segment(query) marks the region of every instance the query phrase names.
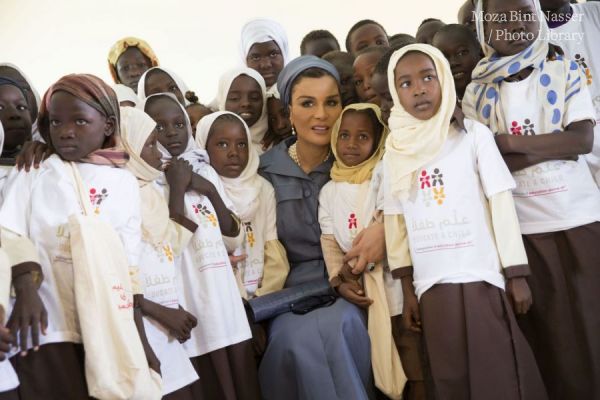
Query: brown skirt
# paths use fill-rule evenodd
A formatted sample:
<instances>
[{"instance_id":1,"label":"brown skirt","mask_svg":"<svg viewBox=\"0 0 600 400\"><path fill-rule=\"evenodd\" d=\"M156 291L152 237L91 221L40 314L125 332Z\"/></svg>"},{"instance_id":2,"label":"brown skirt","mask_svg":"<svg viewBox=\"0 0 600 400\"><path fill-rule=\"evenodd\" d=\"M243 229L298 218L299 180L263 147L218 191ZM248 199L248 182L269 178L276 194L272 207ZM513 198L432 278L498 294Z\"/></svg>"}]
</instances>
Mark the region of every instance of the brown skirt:
<instances>
[{"instance_id":1,"label":"brown skirt","mask_svg":"<svg viewBox=\"0 0 600 400\"><path fill-rule=\"evenodd\" d=\"M186 386L168 394L164 396L163 396L162 400L195 400L194 394L192 389L192 385L191 384L187 386Z\"/></svg>"},{"instance_id":2,"label":"brown skirt","mask_svg":"<svg viewBox=\"0 0 600 400\"><path fill-rule=\"evenodd\" d=\"M432 377L436 399L454 399L517 400L546 399L547 395L532 352L517 325L514 315L504 291L485 282L474 282L463 284L439 284L426 291L420 299L420 308L424 339Z\"/></svg>"},{"instance_id":3,"label":"brown skirt","mask_svg":"<svg viewBox=\"0 0 600 400\"><path fill-rule=\"evenodd\" d=\"M551 398L556 399L600 399L600 223L597 222L564 231L523 236L531 272L528 282L532 292L533 300L532 308L525 316L519 317L519 324L532 348Z\"/></svg>"},{"instance_id":4,"label":"brown skirt","mask_svg":"<svg viewBox=\"0 0 600 400\"><path fill-rule=\"evenodd\" d=\"M0 400L19 400L18 391L19 390L16 389L12 390L4 392L0 392Z\"/></svg>"},{"instance_id":5,"label":"brown skirt","mask_svg":"<svg viewBox=\"0 0 600 400\"><path fill-rule=\"evenodd\" d=\"M395 344L398 351L404 372L408 380L403 393L403 399L408 400L425 400L433 396L427 396L427 392L426 378L427 374L426 357L424 351L421 335L412 331L405 329L402 323L402 315L391 317L392 332Z\"/></svg>"},{"instance_id":6,"label":"brown skirt","mask_svg":"<svg viewBox=\"0 0 600 400\"><path fill-rule=\"evenodd\" d=\"M200 379L190 385L195 399L212 400L260 400L261 396L252 344L252 340L248 340L190 359Z\"/></svg>"},{"instance_id":7,"label":"brown skirt","mask_svg":"<svg viewBox=\"0 0 600 400\"><path fill-rule=\"evenodd\" d=\"M11 358L11 362L18 376L20 383L18 390L20 400L74 400L91 399L88 392L84 368L84 350L81 344L63 342L42 345L38 351L29 351L25 358L18 355Z\"/></svg>"}]
</instances>

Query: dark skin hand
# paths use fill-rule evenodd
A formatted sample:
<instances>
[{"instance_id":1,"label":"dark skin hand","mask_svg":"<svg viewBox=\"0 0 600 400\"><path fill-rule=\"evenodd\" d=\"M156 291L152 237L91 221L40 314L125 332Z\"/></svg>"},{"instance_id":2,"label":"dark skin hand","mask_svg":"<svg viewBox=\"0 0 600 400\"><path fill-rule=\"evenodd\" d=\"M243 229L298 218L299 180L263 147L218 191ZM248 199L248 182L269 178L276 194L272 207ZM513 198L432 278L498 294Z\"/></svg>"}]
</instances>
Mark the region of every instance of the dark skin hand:
<instances>
[{"instance_id":1,"label":"dark skin hand","mask_svg":"<svg viewBox=\"0 0 600 400\"><path fill-rule=\"evenodd\" d=\"M340 272L342 278L342 282L336 289L339 295L348 301L362 308L368 308L373 302L373 300L367 297L359 281L360 275L353 274L352 267L348 264L344 264Z\"/></svg>"},{"instance_id":2,"label":"dark skin hand","mask_svg":"<svg viewBox=\"0 0 600 400\"><path fill-rule=\"evenodd\" d=\"M221 232L224 236L231 237L236 237L239 233L240 228L237 222L233 217L233 213L226 207L218 192L212 183L198 174L194 173L192 179L190 188L199 194L207 197L215 210L219 223Z\"/></svg>"},{"instance_id":3,"label":"dark skin hand","mask_svg":"<svg viewBox=\"0 0 600 400\"><path fill-rule=\"evenodd\" d=\"M506 285L506 292L513 308L514 312L517 314L526 314L533 302L531 292L526 280L524 277L516 277L507 280Z\"/></svg>"},{"instance_id":4,"label":"dark skin hand","mask_svg":"<svg viewBox=\"0 0 600 400\"><path fill-rule=\"evenodd\" d=\"M588 120L576 122L569 124L563 132L529 136L522 136L506 134L500 134L495 137L496 143L508 166L511 171L516 171L540 162L550 160L572 160L580 155L591 152L593 144L593 123ZM510 154L512 157L505 157Z\"/></svg>"},{"instance_id":5,"label":"dark skin hand","mask_svg":"<svg viewBox=\"0 0 600 400\"><path fill-rule=\"evenodd\" d=\"M413 275L409 275L401 278L404 299L402 319L404 328L417 333L422 333L421 322L418 300L416 296L413 284Z\"/></svg>"},{"instance_id":6,"label":"dark skin hand","mask_svg":"<svg viewBox=\"0 0 600 400\"><path fill-rule=\"evenodd\" d=\"M141 308L134 308L134 320L147 359L148 365L150 368L159 374L161 374L160 366L161 364L155 353L150 345L146 335L144 326L143 321L143 317ZM134 295L135 303L139 304L143 303L143 295Z\"/></svg>"},{"instance_id":7,"label":"dark skin hand","mask_svg":"<svg viewBox=\"0 0 600 400\"><path fill-rule=\"evenodd\" d=\"M166 166L165 175L170 188L169 195L169 207L170 215L184 215L184 195L191 183L193 173L191 165L186 161L182 159L174 159Z\"/></svg>"},{"instance_id":8,"label":"dark skin hand","mask_svg":"<svg viewBox=\"0 0 600 400\"><path fill-rule=\"evenodd\" d=\"M43 303L38 293L38 287L34 282L31 272L13 278L12 282L16 295L16 301L11 315L7 324L7 328L14 333L18 341L17 345L20 347L22 356L27 356L27 339L29 331L31 331L32 344L35 352L39 349L39 339L40 331L45 336L48 323L48 316Z\"/></svg>"},{"instance_id":9,"label":"dark skin hand","mask_svg":"<svg viewBox=\"0 0 600 400\"><path fill-rule=\"evenodd\" d=\"M40 163L50 157L55 152L52 148L46 144L38 141L29 141L25 142L20 152L16 157L15 164L18 170L22 170L24 168L26 172L30 172L32 165L35 169L39 168Z\"/></svg>"},{"instance_id":10,"label":"dark skin hand","mask_svg":"<svg viewBox=\"0 0 600 400\"><path fill-rule=\"evenodd\" d=\"M168 330L169 334L182 343L190 339L192 329L197 326L197 319L191 314L182 308L181 306L177 309L166 307L146 299L143 299L140 303L140 307L143 315L151 318L155 320Z\"/></svg>"}]
</instances>

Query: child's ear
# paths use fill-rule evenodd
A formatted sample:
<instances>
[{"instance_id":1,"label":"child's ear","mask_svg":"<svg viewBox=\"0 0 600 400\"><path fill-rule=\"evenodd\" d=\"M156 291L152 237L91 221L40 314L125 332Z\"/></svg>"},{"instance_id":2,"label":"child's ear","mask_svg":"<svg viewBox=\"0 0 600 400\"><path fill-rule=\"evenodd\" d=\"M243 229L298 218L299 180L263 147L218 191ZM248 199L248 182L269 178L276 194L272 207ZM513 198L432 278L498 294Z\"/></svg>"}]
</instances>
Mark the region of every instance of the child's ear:
<instances>
[{"instance_id":1,"label":"child's ear","mask_svg":"<svg viewBox=\"0 0 600 400\"><path fill-rule=\"evenodd\" d=\"M115 132L117 124L117 121L115 116L111 116L106 119L106 122L104 128L104 134L107 138L108 137L112 136Z\"/></svg>"}]
</instances>

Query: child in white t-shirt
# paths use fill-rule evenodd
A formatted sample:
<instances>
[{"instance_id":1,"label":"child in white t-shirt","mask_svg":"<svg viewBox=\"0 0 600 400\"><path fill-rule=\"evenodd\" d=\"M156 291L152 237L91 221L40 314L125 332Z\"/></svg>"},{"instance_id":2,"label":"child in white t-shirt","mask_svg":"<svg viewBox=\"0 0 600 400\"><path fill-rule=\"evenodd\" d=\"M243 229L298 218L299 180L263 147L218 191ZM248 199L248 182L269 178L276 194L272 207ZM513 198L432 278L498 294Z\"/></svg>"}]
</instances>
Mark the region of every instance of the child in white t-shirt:
<instances>
[{"instance_id":1,"label":"child in white t-shirt","mask_svg":"<svg viewBox=\"0 0 600 400\"><path fill-rule=\"evenodd\" d=\"M230 111L219 111L205 117L199 124L195 140L199 148L206 150L209 156L210 163L221 179L227 196L233 203L237 214L241 221L243 236L242 243L232 243L228 251L236 255L246 256L244 260L236 263L234 269L242 297L247 299L282 289L289 270L289 266L285 250L277 238L276 219L272 212L275 207L275 195L271 184L258 174L259 157L256 148L252 143L250 131L242 118ZM230 245L230 240L224 237L226 246Z\"/></svg>"},{"instance_id":2,"label":"child in white t-shirt","mask_svg":"<svg viewBox=\"0 0 600 400\"><path fill-rule=\"evenodd\" d=\"M404 299L403 319L407 328L423 333L436 397L502 399L545 398L546 394L532 353L517 326L514 313L525 313L532 302L525 277L529 272L511 194L514 182L495 145L488 129L476 122L465 120L464 126L451 122L456 103L454 83L448 62L440 51L428 45L415 44L404 47L393 54L388 65L388 82L394 103L389 120L390 132L384 157L384 207L387 251L393 276L402 280Z\"/></svg>"},{"instance_id":3,"label":"child in white t-shirt","mask_svg":"<svg viewBox=\"0 0 600 400\"><path fill-rule=\"evenodd\" d=\"M222 183L214 169L210 166L206 152L198 148L193 139L190 121L184 107L173 94L160 93L148 96L143 109L157 122L158 140L164 163L171 163L178 159L188 161L193 171L190 185L179 206L184 210L184 216L198 226L190 242L176 262L179 275L177 281L183 307L197 317L198 325L184 345L191 360L201 379L192 385L194 396L208 398L226 398L246 391L250 398L259 398L258 380L250 340L252 336L240 294L222 236L238 237L240 230L239 218L235 215L233 205L226 195ZM169 192L169 197L180 197L181 193Z\"/></svg>"},{"instance_id":4,"label":"child in white t-shirt","mask_svg":"<svg viewBox=\"0 0 600 400\"><path fill-rule=\"evenodd\" d=\"M485 56L473 71L473 77L462 103L465 114L489 127L495 136L496 143L516 182L513 195L531 271L528 281L533 295L533 306L527 315L519 319L520 326L532 347L549 393L558 398L595 398L600 392L600 341L597 336L600 325L600 275L598 271L600 258L600 190L593 178L585 157L593 148L593 128L596 118L585 77L578 63L559 56L555 59L549 58L549 30L538 0L525 2L486 0L485 14L508 16L515 9L531 17L520 21L509 20L506 24L493 21L485 24L478 20L478 34ZM505 40L502 34L511 28L523 32L523 41ZM572 338L577 345L567 350L564 346L565 338Z\"/></svg>"}]
</instances>

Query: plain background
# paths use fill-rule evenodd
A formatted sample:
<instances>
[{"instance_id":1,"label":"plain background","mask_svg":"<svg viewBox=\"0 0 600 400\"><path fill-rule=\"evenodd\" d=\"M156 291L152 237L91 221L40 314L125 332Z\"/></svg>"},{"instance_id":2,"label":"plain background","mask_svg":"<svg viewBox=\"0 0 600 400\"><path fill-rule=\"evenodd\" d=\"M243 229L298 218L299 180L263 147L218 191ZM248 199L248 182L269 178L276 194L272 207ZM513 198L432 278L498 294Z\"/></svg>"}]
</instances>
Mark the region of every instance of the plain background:
<instances>
[{"instance_id":1,"label":"plain background","mask_svg":"<svg viewBox=\"0 0 600 400\"><path fill-rule=\"evenodd\" d=\"M220 73L241 63L238 47L241 28L248 20L258 17L272 18L280 22L287 31L292 57L298 56L300 43L304 35L314 29L328 29L336 36L343 51L346 34L350 27L360 19L372 19L381 23L390 35L403 32L414 35L421 20L430 17L438 18L448 23L456 22L457 11L464 0L426 0L414 1L392 0L267 0L260 1L220 0L210 2L187 0L0 0L0 61L16 63L32 80L41 96L49 85L67 73L92 73L113 84L107 66L107 54L114 42L125 36L136 36L146 40L155 50L161 65L178 73L203 102L209 102L215 95Z\"/></svg>"}]
</instances>

